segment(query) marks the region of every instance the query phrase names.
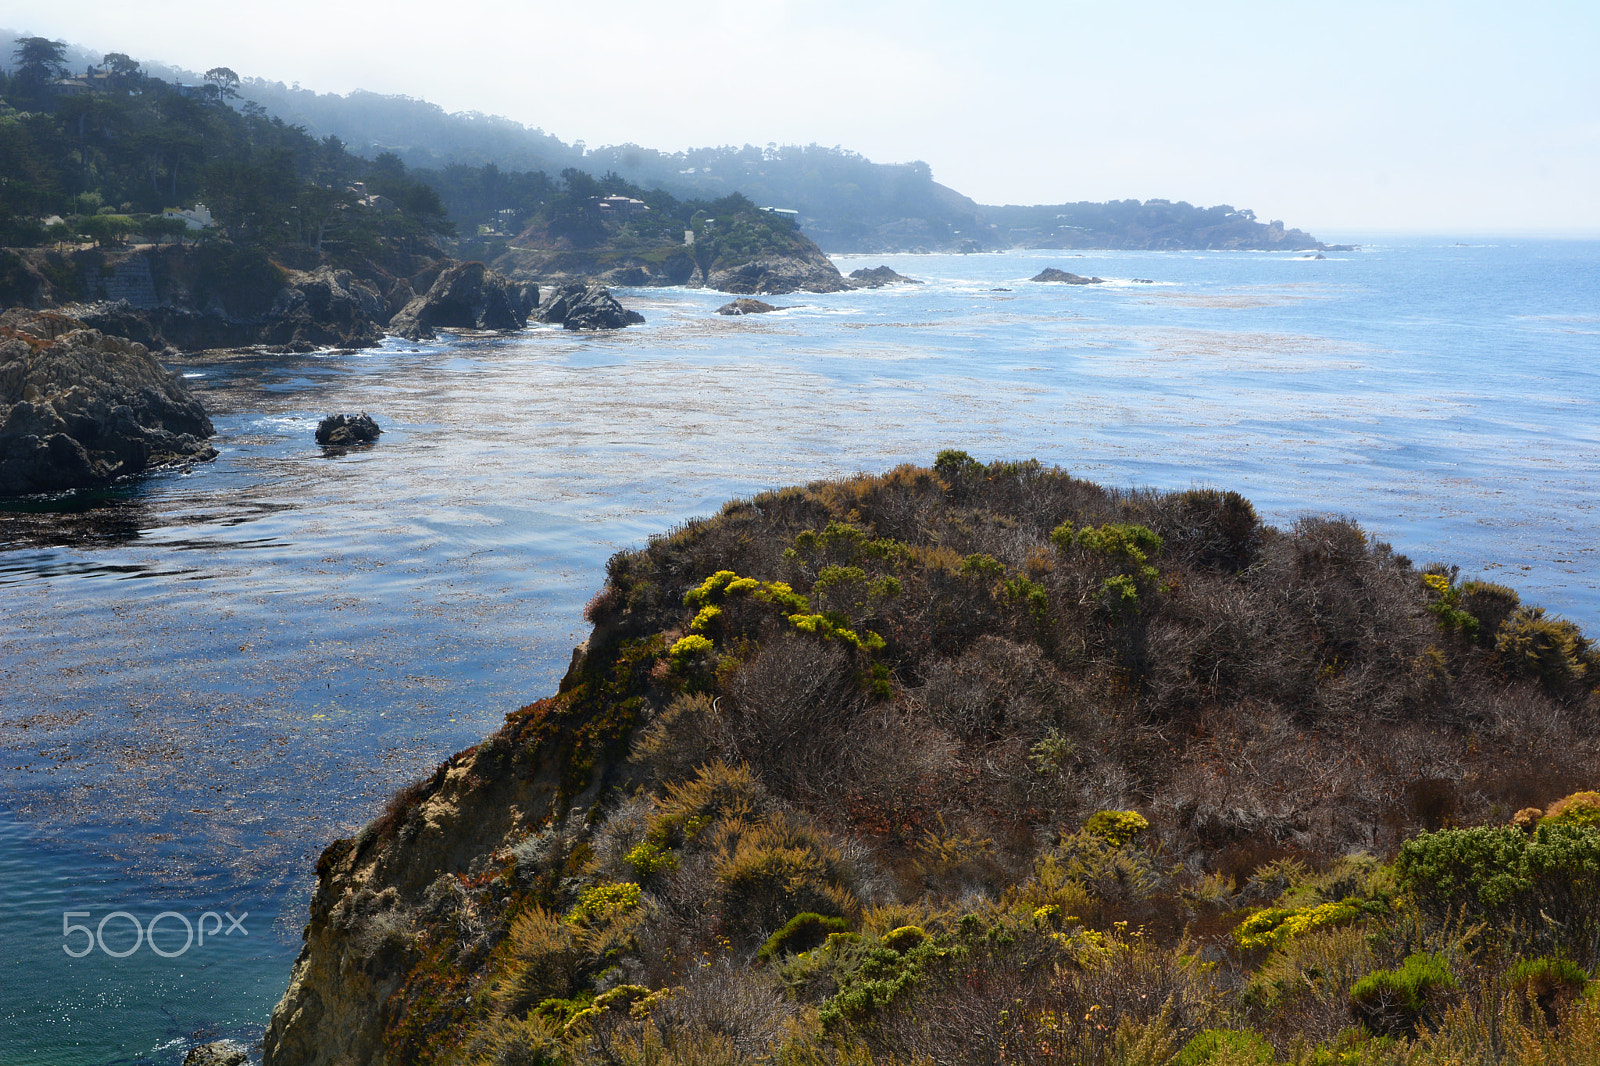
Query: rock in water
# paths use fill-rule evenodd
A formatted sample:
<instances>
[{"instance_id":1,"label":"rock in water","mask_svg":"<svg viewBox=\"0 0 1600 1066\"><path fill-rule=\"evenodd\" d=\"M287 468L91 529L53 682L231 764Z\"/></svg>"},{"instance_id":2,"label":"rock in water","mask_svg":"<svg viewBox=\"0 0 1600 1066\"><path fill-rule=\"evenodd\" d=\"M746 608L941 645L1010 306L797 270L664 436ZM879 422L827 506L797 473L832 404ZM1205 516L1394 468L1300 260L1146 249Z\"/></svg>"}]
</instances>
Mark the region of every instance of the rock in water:
<instances>
[{"instance_id":1,"label":"rock in water","mask_svg":"<svg viewBox=\"0 0 1600 1066\"><path fill-rule=\"evenodd\" d=\"M1044 270L1029 280L1036 282L1054 282L1077 285L1100 284L1104 283L1104 279L1097 277L1086 277L1051 267Z\"/></svg>"},{"instance_id":2,"label":"rock in water","mask_svg":"<svg viewBox=\"0 0 1600 1066\"><path fill-rule=\"evenodd\" d=\"M531 310L538 302L537 286L513 283L481 262L457 263L442 271L425 294L412 299L389 322L389 332L414 340L432 339L437 328L492 330L515 330L525 327Z\"/></svg>"},{"instance_id":3,"label":"rock in water","mask_svg":"<svg viewBox=\"0 0 1600 1066\"><path fill-rule=\"evenodd\" d=\"M215 432L203 409L177 377L163 368L143 345L86 328L65 316L11 311L0 317L0 495L56 491L104 484L118 477L161 466L213 459L217 452L203 441Z\"/></svg>"},{"instance_id":4,"label":"rock in water","mask_svg":"<svg viewBox=\"0 0 1600 1066\"><path fill-rule=\"evenodd\" d=\"M739 298L718 308L716 314L734 316L767 313L783 309L759 300L747 298Z\"/></svg>"},{"instance_id":5,"label":"rock in water","mask_svg":"<svg viewBox=\"0 0 1600 1066\"><path fill-rule=\"evenodd\" d=\"M376 440L382 431L377 422L364 412L358 415L346 414L329 415L320 422L316 431L315 438L318 444L330 446L345 446L370 443Z\"/></svg>"},{"instance_id":6,"label":"rock in water","mask_svg":"<svg viewBox=\"0 0 1600 1066\"><path fill-rule=\"evenodd\" d=\"M358 278L350 271L334 269L324 266L312 272L293 272L288 285L280 291L260 333L260 342L296 351L309 351L321 347L356 348L372 347L380 343L383 334L378 324L388 319L387 303L371 283Z\"/></svg>"},{"instance_id":7,"label":"rock in water","mask_svg":"<svg viewBox=\"0 0 1600 1066\"><path fill-rule=\"evenodd\" d=\"M895 284L923 284L920 280L904 276L885 265L877 268L853 270L848 276L851 282L858 288L877 288Z\"/></svg>"},{"instance_id":8,"label":"rock in water","mask_svg":"<svg viewBox=\"0 0 1600 1066\"><path fill-rule=\"evenodd\" d=\"M247 1062L248 1055L245 1049L237 1043L224 1040L197 1046L189 1052L183 1061L183 1066L239 1066Z\"/></svg>"},{"instance_id":9,"label":"rock in water","mask_svg":"<svg viewBox=\"0 0 1600 1066\"><path fill-rule=\"evenodd\" d=\"M623 308L607 289L601 286L586 286L579 284L570 284L552 292L548 301L539 308L537 317L542 322L561 325L568 330L608 330L643 323L645 318L639 313Z\"/></svg>"}]
</instances>

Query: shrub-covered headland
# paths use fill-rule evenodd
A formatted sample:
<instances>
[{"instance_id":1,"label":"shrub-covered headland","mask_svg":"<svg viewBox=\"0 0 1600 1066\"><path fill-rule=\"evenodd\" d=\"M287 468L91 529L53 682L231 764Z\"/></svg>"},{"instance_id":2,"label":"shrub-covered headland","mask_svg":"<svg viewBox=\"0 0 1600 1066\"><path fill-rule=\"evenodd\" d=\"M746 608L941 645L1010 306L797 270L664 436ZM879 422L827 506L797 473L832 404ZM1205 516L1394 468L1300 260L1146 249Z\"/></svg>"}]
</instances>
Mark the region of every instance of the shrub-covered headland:
<instances>
[{"instance_id":1,"label":"shrub-covered headland","mask_svg":"<svg viewBox=\"0 0 1600 1066\"><path fill-rule=\"evenodd\" d=\"M380 819L323 854L305 950L267 1036L267 1063L757 1063L1329 1064L1600 1062L1600 795L1596 795L1600 655L1576 626L1443 564L1416 565L1345 518L1310 517L1273 529L1237 493L1112 491L1033 462L986 464L946 451L935 464L763 493L614 557L587 614L594 627L557 693L510 714L501 730L396 797Z\"/></svg>"}]
</instances>

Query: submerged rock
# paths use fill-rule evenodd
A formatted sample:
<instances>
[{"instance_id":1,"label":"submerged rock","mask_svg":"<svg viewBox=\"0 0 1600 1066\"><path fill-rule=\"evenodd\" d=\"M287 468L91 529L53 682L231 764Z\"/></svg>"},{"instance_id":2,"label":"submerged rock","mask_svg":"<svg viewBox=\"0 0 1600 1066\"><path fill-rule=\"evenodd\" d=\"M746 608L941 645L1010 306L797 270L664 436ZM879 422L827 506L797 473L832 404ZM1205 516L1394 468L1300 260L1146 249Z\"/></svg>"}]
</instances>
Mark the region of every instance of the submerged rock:
<instances>
[{"instance_id":1,"label":"submerged rock","mask_svg":"<svg viewBox=\"0 0 1600 1066\"><path fill-rule=\"evenodd\" d=\"M875 268L863 268L852 271L847 277L858 288L877 288L895 284L924 284L920 280L904 276L885 265Z\"/></svg>"},{"instance_id":2,"label":"submerged rock","mask_svg":"<svg viewBox=\"0 0 1600 1066\"><path fill-rule=\"evenodd\" d=\"M344 446L369 443L375 441L382 431L377 422L364 412L358 415L340 414L326 416L318 425L315 436L318 444L332 446Z\"/></svg>"},{"instance_id":3,"label":"submerged rock","mask_svg":"<svg viewBox=\"0 0 1600 1066\"><path fill-rule=\"evenodd\" d=\"M65 316L12 311L0 317L0 496L95 486L151 468L214 458L217 452L203 441L215 432L205 412L178 377L164 369L142 344L103 334Z\"/></svg>"},{"instance_id":4,"label":"submerged rock","mask_svg":"<svg viewBox=\"0 0 1600 1066\"><path fill-rule=\"evenodd\" d=\"M1087 277L1064 271L1051 267L1044 270L1029 280L1036 282L1053 282L1077 285L1100 284L1104 283L1104 279L1097 277Z\"/></svg>"},{"instance_id":5,"label":"submerged rock","mask_svg":"<svg viewBox=\"0 0 1600 1066\"><path fill-rule=\"evenodd\" d=\"M424 295L413 297L389 322L389 332L413 340L432 339L437 328L491 330L516 330L526 326L531 311L538 301L537 285L512 282L480 261L455 264L443 270Z\"/></svg>"},{"instance_id":6,"label":"submerged rock","mask_svg":"<svg viewBox=\"0 0 1600 1066\"><path fill-rule=\"evenodd\" d=\"M785 309L754 299L741 297L718 308L716 314L734 316L768 313Z\"/></svg>"},{"instance_id":7,"label":"submerged rock","mask_svg":"<svg viewBox=\"0 0 1600 1066\"><path fill-rule=\"evenodd\" d=\"M610 330L645 322L644 316L622 307L606 288L596 285L569 284L551 293L549 300L540 307L537 316L540 321L551 324L559 324L568 330Z\"/></svg>"}]
</instances>

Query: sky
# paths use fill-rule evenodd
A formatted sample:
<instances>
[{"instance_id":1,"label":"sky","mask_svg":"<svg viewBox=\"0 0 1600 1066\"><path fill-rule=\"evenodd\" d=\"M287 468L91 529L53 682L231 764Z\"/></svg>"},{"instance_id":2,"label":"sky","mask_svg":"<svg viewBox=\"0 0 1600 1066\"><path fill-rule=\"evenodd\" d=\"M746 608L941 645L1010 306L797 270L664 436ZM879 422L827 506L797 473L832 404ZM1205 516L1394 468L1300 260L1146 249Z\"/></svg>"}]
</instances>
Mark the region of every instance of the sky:
<instances>
[{"instance_id":1,"label":"sky","mask_svg":"<svg viewBox=\"0 0 1600 1066\"><path fill-rule=\"evenodd\" d=\"M602 5L528 0L395 1L356 5L307 0L228 4L190 0L0 0L0 26L197 71L223 64L239 73L323 91L366 90L425 98L451 110L500 114L590 147L628 142L665 150L744 143L841 145L879 162L926 161L938 180L984 203L1037 203L1155 197L1248 208L1320 235L1393 231L1600 235L1600 1L1488 3L1359 0L1181 3L1140 0L991 0L983 5L932 0L616 0Z\"/></svg>"}]
</instances>

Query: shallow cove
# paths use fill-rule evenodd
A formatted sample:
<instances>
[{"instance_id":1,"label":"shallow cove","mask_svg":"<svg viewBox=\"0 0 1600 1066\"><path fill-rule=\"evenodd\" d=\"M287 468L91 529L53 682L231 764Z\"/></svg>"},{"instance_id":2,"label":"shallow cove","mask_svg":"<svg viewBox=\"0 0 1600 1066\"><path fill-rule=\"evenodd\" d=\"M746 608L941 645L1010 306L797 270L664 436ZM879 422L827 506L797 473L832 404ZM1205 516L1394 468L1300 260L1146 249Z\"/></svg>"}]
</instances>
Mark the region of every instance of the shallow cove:
<instances>
[{"instance_id":1,"label":"shallow cove","mask_svg":"<svg viewBox=\"0 0 1600 1066\"><path fill-rule=\"evenodd\" d=\"M982 458L1035 457L1112 486L1237 488L1279 524L1307 511L1349 514L1420 563L1445 558L1600 632L1600 585L1594 571L1600 467L1595 415L1600 244L1510 241L1457 249L1453 239L1372 245L1320 261L1255 253L1026 253L841 259L843 270L885 263L927 285L784 299L803 306L761 316L715 316L726 295L678 289L623 293L648 324L605 336L547 330L308 356L198 355L181 363L219 427L217 462L95 493L0 508L0 867L6 872L0 938L17 967L0 992L0 1060L24 1063L179 1061L191 1037L257 1037L288 976L316 851L373 815L392 790L482 737L510 710L554 689L610 552L762 488L931 458L952 445ZM62 922L66 910L135 915L249 912L248 930L167 959L148 950L67 958ZM311 438L322 414L366 410L385 428L375 447L325 452ZM1042 285L1025 280L1049 265L1109 280L1101 286ZM134 943L127 920L104 926L111 951ZM182 927L168 919L158 930L167 951L182 945Z\"/></svg>"}]
</instances>

